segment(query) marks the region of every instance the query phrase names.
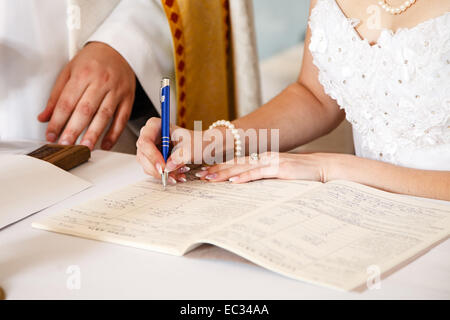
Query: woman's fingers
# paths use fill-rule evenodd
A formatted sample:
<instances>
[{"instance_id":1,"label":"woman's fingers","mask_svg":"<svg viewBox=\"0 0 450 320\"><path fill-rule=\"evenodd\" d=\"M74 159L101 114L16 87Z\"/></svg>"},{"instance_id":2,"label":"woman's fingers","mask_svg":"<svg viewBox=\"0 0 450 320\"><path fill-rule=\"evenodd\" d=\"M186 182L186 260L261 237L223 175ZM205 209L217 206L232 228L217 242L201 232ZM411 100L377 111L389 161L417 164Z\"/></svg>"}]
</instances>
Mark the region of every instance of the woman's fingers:
<instances>
[{"instance_id":1,"label":"woman's fingers","mask_svg":"<svg viewBox=\"0 0 450 320\"><path fill-rule=\"evenodd\" d=\"M144 142L143 140L139 139L137 143L138 151L145 155L146 157L155 168L158 172L160 174L162 173L164 169L163 169L165 164L164 159L160 151L156 146L154 143L148 142Z\"/></svg>"},{"instance_id":2,"label":"woman's fingers","mask_svg":"<svg viewBox=\"0 0 450 320\"><path fill-rule=\"evenodd\" d=\"M187 181L186 180L185 174L189 169L184 165L191 162L191 135L189 130L179 128L175 126L171 126L171 132L174 136L174 130L180 131L175 136L173 143L176 144L166 163L160 151L155 144L161 140L161 119L157 118L151 118L141 130L137 145L138 149L155 167L157 171L161 173L166 170L170 172L170 176L176 181L183 182Z\"/></svg>"},{"instance_id":3,"label":"woman's fingers","mask_svg":"<svg viewBox=\"0 0 450 320\"><path fill-rule=\"evenodd\" d=\"M170 172L176 171L183 167L188 163L189 163L191 159L190 155L188 155L186 151L186 150L191 147L178 147L178 148L174 150L168 159L165 168Z\"/></svg>"},{"instance_id":4,"label":"woman's fingers","mask_svg":"<svg viewBox=\"0 0 450 320\"><path fill-rule=\"evenodd\" d=\"M137 151L137 159L138 161L142 166L145 173L157 179L161 179L161 175L160 173L156 168L149 160L141 151ZM180 169L169 174L169 179L168 183L174 185L178 183L183 183L187 181L185 173L191 170L187 167L185 167L180 168Z\"/></svg>"},{"instance_id":5,"label":"woman's fingers","mask_svg":"<svg viewBox=\"0 0 450 320\"><path fill-rule=\"evenodd\" d=\"M196 176L202 179L214 182L226 181L227 180L238 177L245 173L250 172L250 175L245 175L244 179L252 179L257 180L263 178L272 178L277 176L279 167L279 162L278 153L266 153L259 155L259 159L253 159L249 157L234 159L227 162L209 167L204 167L202 171L198 172Z\"/></svg>"},{"instance_id":6,"label":"woman's fingers","mask_svg":"<svg viewBox=\"0 0 450 320\"><path fill-rule=\"evenodd\" d=\"M147 157L139 150L137 152L137 160L141 165L142 166L145 173L158 179L159 178L161 177L160 173L157 171L155 167Z\"/></svg>"},{"instance_id":7,"label":"woman's fingers","mask_svg":"<svg viewBox=\"0 0 450 320\"><path fill-rule=\"evenodd\" d=\"M182 167L186 164L191 163L192 159L193 141L191 131L182 128L175 127L171 128L171 135L172 141L175 146L172 151L172 153L168 159L166 167L169 172L177 170Z\"/></svg>"},{"instance_id":8,"label":"woman's fingers","mask_svg":"<svg viewBox=\"0 0 450 320\"><path fill-rule=\"evenodd\" d=\"M214 182L226 181L230 178L239 175L244 172L248 171L255 168L258 168L264 165L262 162L250 162L248 158L240 159L234 159L229 161L225 163L219 164L209 167L204 168L204 170L196 173L196 176L202 179Z\"/></svg>"},{"instance_id":9,"label":"woman's fingers","mask_svg":"<svg viewBox=\"0 0 450 320\"><path fill-rule=\"evenodd\" d=\"M243 183L264 179L277 178L278 176L278 170L272 166L262 166L262 167L251 169L240 174L229 178L229 181L233 183Z\"/></svg>"},{"instance_id":10,"label":"woman's fingers","mask_svg":"<svg viewBox=\"0 0 450 320\"><path fill-rule=\"evenodd\" d=\"M185 174L181 174L179 175L177 180L182 183L188 182L187 181L186 176Z\"/></svg>"},{"instance_id":11,"label":"woman's fingers","mask_svg":"<svg viewBox=\"0 0 450 320\"><path fill-rule=\"evenodd\" d=\"M191 170L190 167L186 166L184 166L175 171L175 177L177 181L182 182L182 183L187 182L186 175L186 173L190 171Z\"/></svg>"},{"instance_id":12,"label":"woman's fingers","mask_svg":"<svg viewBox=\"0 0 450 320\"><path fill-rule=\"evenodd\" d=\"M163 169L165 164L164 159L159 149L157 148L156 143L160 139L161 121L159 118L152 118L147 121L146 125L142 128L136 145L138 150L144 154L156 169L160 174Z\"/></svg>"},{"instance_id":13,"label":"woman's fingers","mask_svg":"<svg viewBox=\"0 0 450 320\"><path fill-rule=\"evenodd\" d=\"M161 179L161 175L150 162L142 153L138 153L137 155L137 159L138 161L142 166L145 173L159 180ZM172 172L168 175L168 179L167 183L170 185L175 185L178 183L183 183L187 182L186 175L179 170Z\"/></svg>"},{"instance_id":14,"label":"woman's fingers","mask_svg":"<svg viewBox=\"0 0 450 320\"><path fill-rule=\"evenodd\" d=\"M158 143L156 142L161 140L161 119L155 117L151 117L147 122L145 126L141 129L139 139L140 140L147 143L157 144Z\"/></svg>"},{"instance_id":15,"label":"woman's fingers","mask_svg":"<svg viewBox=\"0 0 450 320\"><path fill-rule=\"evenodd\" d=\"M180 172L180 170L176 170L178 171L171 172L169 175L169 183L172 184L183 183L187 182L186 176L185 174Z\"/></svg>"},{"instance_id":16,"label":"woman's fingers","mask_svg":"<svg viewBox=\"0 0 450 320\"><path fill-rule=\"evenodd\" d=\"M235 167L238 165L233 159L230 163L230 161L224 163L216 164L215 165L202 167L202 171L205 171L211 174L217 173L217 172L225 170L231 168Z\"/></svg>"},{"instance_id":17,"label":"woman's fingers","mask_svg":"<svg viewBox=\"0 0 450 320\"><path fill-rule=\"evenodd\" d=\"M263 179L279 178L280 179L304 179L308 180L321 181L320 170L321 172L321 159L324 155L309 155L268 153L260 156L259 159L242 158L222 164L215 165L210 167L204 167L199 171L195 175L201 179L212 182L217 182L230 181L233 183L243 183ZM190 170L187 166L182 166L169 174L171 178L169 183L173 184L176 182L184 182L186 178L185 174Z\"/></svg>"},{"instance_id":18,"label":"woman's fingers","mask_svg":"<svg viewBox=\"0 0 450 320\"><path fill-rule=\"evenodd\" d=\"M233 177L237 176L247 171L258 168L260 167L256 165L245 164L243 165L237 165L212 173L208 171L204 172L201 172L196 175L203 179L213 182L217 182L226 181Z\"/></svg>"}]
</instances>

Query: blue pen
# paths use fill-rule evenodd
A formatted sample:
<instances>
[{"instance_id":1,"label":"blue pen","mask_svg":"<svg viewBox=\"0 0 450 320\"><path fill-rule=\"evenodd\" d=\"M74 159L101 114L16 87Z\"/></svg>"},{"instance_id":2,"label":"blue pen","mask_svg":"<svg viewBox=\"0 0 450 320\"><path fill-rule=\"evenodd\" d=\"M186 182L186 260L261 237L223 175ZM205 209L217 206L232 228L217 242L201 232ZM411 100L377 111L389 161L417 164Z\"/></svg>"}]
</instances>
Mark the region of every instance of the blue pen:
<instances>
[{"instance_id":1,"label":"blue pen","mask_svg":"<svg viewBox=\"0 0 450 320\"><path fill-rule=\"evenodd\" d=\"M170 137L170 80L167 78L163 78L161 82L161 93L160 97L161 107L161 129L162 149L162 153L165 163L169 157ZM165 189L167 183L168 173L166 169L162 174L162 183Z\"/></svg>"}]
</instances>

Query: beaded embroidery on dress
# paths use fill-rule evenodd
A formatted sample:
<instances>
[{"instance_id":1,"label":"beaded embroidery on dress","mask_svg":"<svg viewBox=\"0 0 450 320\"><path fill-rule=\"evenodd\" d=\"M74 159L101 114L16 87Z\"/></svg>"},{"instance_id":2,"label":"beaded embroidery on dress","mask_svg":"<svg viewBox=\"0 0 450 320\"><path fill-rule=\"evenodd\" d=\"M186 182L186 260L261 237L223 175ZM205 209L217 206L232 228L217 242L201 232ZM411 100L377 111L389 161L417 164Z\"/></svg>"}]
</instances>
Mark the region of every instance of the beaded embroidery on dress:
<instances>
[{"instance_id":1,"label":"beaded embroidery on dress","mask_svg":"<svg viewBox=\"0 0 450 320\"><path fill-rule=\"evenodd\" d=\"M405 28L397 31L383 30L376 44L371 46L367 40L362 40L355 28L360 22L356 19L347 18L335 0L318 0L317 5L312 9L309 25L311 29L311 42L309 48L319 72L319 80L327 94L337 101L340 107L345 110L347 119L352 123L355 143L356 155L409 167L434 170L450 170L450 12L424 22L412 28Z\"/></svg>"}]
</instances>

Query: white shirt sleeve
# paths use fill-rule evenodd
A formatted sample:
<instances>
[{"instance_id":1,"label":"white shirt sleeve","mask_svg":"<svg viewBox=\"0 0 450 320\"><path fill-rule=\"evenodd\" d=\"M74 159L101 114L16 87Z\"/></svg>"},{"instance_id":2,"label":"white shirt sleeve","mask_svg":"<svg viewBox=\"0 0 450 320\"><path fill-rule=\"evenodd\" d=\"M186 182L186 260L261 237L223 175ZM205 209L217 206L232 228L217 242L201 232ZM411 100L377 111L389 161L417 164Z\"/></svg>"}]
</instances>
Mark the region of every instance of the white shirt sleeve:
<instances>
[{"instance_id":1,"label":"white shirt sleeve","mask_svg":"<svg viewBox=\"0 0 450 320\"><path fill-rule=\"evenodd\" d=\"M96 31L91 36L85 43L95 41L106 43L120 53L127 61L135 73L145 91L158 111L160 112L159 94L161 77L169 77L173 79L174 70L173 65L173 58L172 39L169 25L166 19L164 11L159 0L121 0L113 11ZM176 115L175 103L171 103L172 114Z\"/></svg>"}]
</instances>

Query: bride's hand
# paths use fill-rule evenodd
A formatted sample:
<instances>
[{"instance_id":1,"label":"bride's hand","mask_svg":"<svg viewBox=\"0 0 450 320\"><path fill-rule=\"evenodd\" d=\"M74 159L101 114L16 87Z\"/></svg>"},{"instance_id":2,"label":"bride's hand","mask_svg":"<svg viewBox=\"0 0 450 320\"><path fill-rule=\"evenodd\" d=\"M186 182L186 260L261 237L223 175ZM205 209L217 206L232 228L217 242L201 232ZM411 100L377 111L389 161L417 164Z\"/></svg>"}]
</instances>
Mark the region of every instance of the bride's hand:
<instances>
[{"instance_id":1,"label":"bride's hand","mask_svg":"<svg viewBox=\"0 0 450 320\"><path fill-rule=\"evenodd\" d=\"M250 157L234 159L227 162L209 167L204 167L202 171L196 174L202 179L213 182L230 181L233 183L244 183L256 180L273 178L282 179L288 179L309 180L326 182L333 163L334 155L321 153L303 154L280 153L269 152L259 155L258 161Z\"/></svg>"},{"instance_id":2,"label":"bride's hand","mask_svg":"<svg viewBox=\"0 0 450 320\"><path fill-rule=\"evenodd\" d=\"M161 178L161 173L165 170L169 171L169 183L174 184L178 181L182 183L186 181L185 173L189 171L189 167L184 165L188 163L192 163L192 143L193 132L189 130L172 125L170 130L172 141L174 148L166 164L158 146L161 140L161 119L157 118L151 118L142 129L137 144L137 159L147 174L159 179Z\"/></svg>"}]
</instances>

